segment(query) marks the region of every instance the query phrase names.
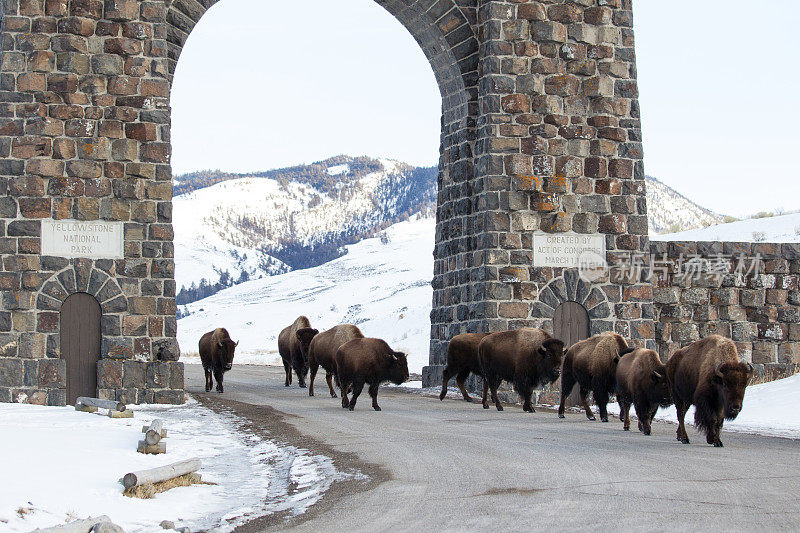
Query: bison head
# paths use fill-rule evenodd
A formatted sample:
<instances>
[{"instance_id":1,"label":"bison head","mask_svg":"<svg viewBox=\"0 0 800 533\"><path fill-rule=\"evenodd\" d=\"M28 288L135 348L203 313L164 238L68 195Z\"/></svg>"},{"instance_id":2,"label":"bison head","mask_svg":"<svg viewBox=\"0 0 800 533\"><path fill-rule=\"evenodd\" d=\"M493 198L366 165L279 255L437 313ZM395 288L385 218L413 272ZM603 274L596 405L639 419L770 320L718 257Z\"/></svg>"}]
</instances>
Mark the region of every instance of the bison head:
<instances>
[{"instance_id":1,"label":"bison head","mask_svg":"<svg viewBox=\"0 0 800 533\"><path fill-rule=\"evenodd\" d=\"M391 351L388 355L388 379L395 384L399 385L408 380L409 376L407 357L404 352Z\"/></svg>"},{"instance_id":2,"label":"bison head","mask_svg":"<svg viewBox=\"0 0 800 533\"><path fill-rule=\"evenodd\" d=\"M318 334L318 329L310 328L301 328L296 331L296 337L298 341L303 359L304 367L308 367L308 352L310 344L314 336Z\"/></svg>"},{"instance_id":3,"label":"bison head","mask_svg":"<svg viewBox=\"0 0 800 533\"><path fill-rule=\"evenodd\" d=\"M721 362L716 366L712 379L712 383L716 386L723 401L724 413L725 418L729 420L735 419L738 415L742 408L745 391L748 381L753 370L751 365L743 363Z\"/></svg>"},{"instance_id":4,"label":"bison head","mask_svg":"<svg viewBox=\"0 0 800 533\"><path fill-rule=\"evenodd\" d=\"M231 370L234 357L235 349L238 345L238 342L234 343L230 338L225 338L218 341L217 346L220 356L220 362L224 371Z\"/></svg>"},{"instance_id":5,"label":"bison head","mask_svg":"<svg viewBox=\"0 0 800 533\"><path fill-rule=\"evenodd\" d=\"M652 371L650 378L652 385L649 391L649 399L652 403L660 405L662 407L667 407L673 404L669 383L667 377L666 367L664 365L660 365Z\"/></svg>"},{"instance_id":6,"label":"bison head","mask_svg":"<svg viewBox=\"0 0 800 533\"><path fill-rule=\"evenodd\" d=\"M539 353L542 357L542 365L549 382L555 382L560 376L562 361L565 352L563 340L551 338L544 341L539 349Z\"/></svg>"}]
</instances>

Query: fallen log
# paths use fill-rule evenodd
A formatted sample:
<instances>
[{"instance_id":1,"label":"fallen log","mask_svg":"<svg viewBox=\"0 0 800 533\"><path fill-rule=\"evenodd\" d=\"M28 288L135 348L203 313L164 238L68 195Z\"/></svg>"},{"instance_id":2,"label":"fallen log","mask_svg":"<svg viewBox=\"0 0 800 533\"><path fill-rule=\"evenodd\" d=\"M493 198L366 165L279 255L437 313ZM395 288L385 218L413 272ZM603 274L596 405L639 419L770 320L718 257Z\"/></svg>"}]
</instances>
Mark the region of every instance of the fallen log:
<instances>
[{"instance_id":1,"label":"fallen log","mask_svg":"<svg viewBox=\"0 0 800 533\"><path fill-rule=\"evenodd\" d=\"M137 451L138 453L149 454L161 454L166 453L166 442L159 442L153 445L149 445L144 441L138 441Z\"/></svg>"},{"instance_id":2,"label":"fallen log","mask_svg":"<svg viewBox=\"0 0 800 533\"><path fill-rule=\"evenodd\" d=\"M81 404L85 406L96 407L111 410L122 412L126 410L126 407L124 403L111 400L105 400L87 397L79 397L76 401L76 405Z\"/></svg>"},{"instance_id":3,"label":"fallen log","mask_svg":"<svg viewBox=\"0 0 800 533\"><path fill-rule=\"evenodd\" d=\"M168 433L167 429L162 429L160 434L162 439L166 438L168 434ZM147 433L147 432L150 428L150 426L143 426L142 429L142 433Z\"/></svg>"},{"instance_id":4,"label":"fallen log","mask_svg":"<svg viewBox=\"0 0 800 533\"><path fill-rule=\"evenodd\" d=\"M151 422L150 426L145 435L145 440L148 445L155 445L159 443L162 437L163 425L163 421L160 419L156 419Z\"/></svg>"},{"instance_id":5,"label":"fallen log","mask_svg":"<svg viewBox=\"0 0 800 533\"><path fill-rule=\"evenodd\" d=\"M76 402L75 409L76 411L92 413L96 413L98 410L98 408L93 406L88 406L81 403Z\"/></svg>"},{"instance_id":6,"label":"fallen log","mask_svg":"<svg viewBox=\"0 0 800 533\"><path fill-rule=\"evenodd\" d=\"M69 523L48 528L34 530L34 532L45 533L89 533L96 525L103 523L110 523L111 519L107 516L103 515L98 517L74 521Z\"/></svg>"},{"instance_id":7,"label":"fallen log","mask_svg":"<svg viewBox=\"0 0 800 533\"><path fill-rule=\"evenodd\" d=\"M134 418L134 414L133 411L128 409L124 411L110 410L108 412L108 418Z\"/></svg>"},{"instance_id":8,"label":"fallen log","mask_svg":"<svg viewBox=\"0 0 800 533\"><path fill-rule=\"evenodd\" d=\"M196 458L152 469L129 473L122 478L122 483L125 489L145 484L150 484L168 480L195 472L201 468L201 460Z\"/></svg>"}]
</instances>

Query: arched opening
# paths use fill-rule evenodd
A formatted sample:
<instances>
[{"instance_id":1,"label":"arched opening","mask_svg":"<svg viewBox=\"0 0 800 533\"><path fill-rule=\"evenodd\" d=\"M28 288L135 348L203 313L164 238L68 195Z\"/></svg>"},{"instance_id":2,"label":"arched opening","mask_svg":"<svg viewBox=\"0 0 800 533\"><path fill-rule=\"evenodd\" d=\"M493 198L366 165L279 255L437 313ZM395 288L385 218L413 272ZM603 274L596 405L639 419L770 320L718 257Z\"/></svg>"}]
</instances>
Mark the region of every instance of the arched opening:
<instances>
[{"instance_id":1,"label":"arched opening","mask_svg":"<svg viewBox=\"0 0 800 533\"><path fill-rule=\"evenodd\" d=\"M577 302L573 301L565 301L556 308L553 317L553 331L555 337L564 341L566 348L590 336L590 321L588 312L584 306ZM570 406L580 405L580 392L579 387L575 387L573 391L567 399L566 404Z\"/></svg>"},{"instance_id":2,"label":"arched opening","mask_svg":"<svg viewBox=\"0 0 800 533\"><path fill-rule=\"evenodd\" d=\"M101 308L94 296L83 292L70 295L63 303L60 310L60 336L61 358L66 361L66 396L67 404L74 404L76 399L81 396L95 397L97 393L97 363L100 358L101 342Z\"/></svg>"},{"instance_id":3,"label":"arched opening","mask_svg":"<svg viewBox=\"0 0 800 533\"><path fill-rule=\"evenodd\" d=\"M424 350L424 364L428 364L432 336L439 345L444 346L452 333L450 328L455 317L453 310L457 304L462 303L455 295L467 294L463 287L454 289L453 285L467 285L470 279L462 274L456 281L443 282L446 276L453 276L454 264L463 269L472 267L471 243L466 238L471 227L460 219L456 221L449 220L467 215L473 206L467 200L472 194L472 160L475 122L472 118L477 112L477 42L474 31L474 10L460 7L451 0L437 2L417 3L411 8L404 2L388 0L376 0L377 4L385 9L415 40L424 55L421 59L433 74L430 85L441 99L441 119L435 125L439 139L438 150L435 140L432 144L434 160L430 162L432 191L431 198L436 221L431 220L431 229L435 225L436 246L433 264L428 266L426 303L433 301L433 308L449 306L448 313L434 313L432 322L429 304L425 310L424 347L414 351L419 353ZM174 111L171 138L176 150L180 150L180 134L179 113L175 90L181 83L182 69L194 39L202 35L202 24L213 18L228 5L248 7L242 0L228 0L220 3L204 1L202 9L194 0L175 0L168 7L168 37L170 77L175 76L177 81L172 85L171 104ZM244 353L257 342L259 349L276 347L257 325L264 320L264 316L252 312L245 323L252 326L252 337L238 335L231 325L230 314L216 313L204 305L204 312L213 315L214 323L209 322L193 329L191 336L182 336L182 323L177 327L183 353L197 351L196 342L188 340L216 326L227 326L236 340L241 340L242 344L239 350ZM337 162L338 147L335 152L307 156L304 161L316 161L314 173L319 171L324 179L323 190L310 190L309 204L317 204L320 191L332 196L338 193L329 184L342 168L359 172L356 167L367 168L374 162L368 160ZM216 218L225 226L233 222L247 227L241 239L231 243L236 247L237 258L248 257L240 263L245 266L255 255L242 249L253 246L254 240L249 238L259 233L268 225L250 214L244 203L252 204L253 196L243 199L242 208ZM175 229L176 292L180 321L185 324L184 313L194 311L184 303L189 290L182 294L182 288L190 289L181 278L184 270L182 257L189 257L181 243L183 228L179 219L186 210L181 205L181 200L176 196L174 203L173 222ZM367 306L354 295L352 301L339 301L327 306L338 318L331 323L322 324L325 329L339 322L357 322L359 313L365 313ZM292 243L281 243L279 263L269 263L270 274L285 272L284 265L294 259L296 264L288 265L293 269L308 268L308 264L297 260L297 251ZM263 61L266 68L271 57L284 54L278 38L273 46L270 42L270 31L257 34L263 43L260 54L247 67L258 68L258 62ZM205 252L192 255L193 264L200 267L202 277L215 276L209 282L213 284L220 273L201 266L213 255ZM368 23L363 25L364 36L359 45L364 49L380 45L380 37ZM297 109L295 121L308 123L308 137L318 134L312 127L320 118ZM359 20L351 12L350 2L327 2L325 7L336 6L349 20ZM286 224L292 227L302 227L309 220L289 213L286 218ZM289 310L284 305L283 310L288 315L279 317L288 323L298 314L312 314L308 309ZM249 117L241 115L241 98L234 97L227 105L233 106L230 112L245 120ZM240 279L252 280L252 271L243 277L240 272L231 271L232 279L226 276L223 282L236 284ZM257 98L259 106L287 106L284 100L275 101ZM294 60L308 65L310 71L316 71L313 57L307 58L297 55ZM404 305L398 305L394 311L399 319L407 318L409 312ZM173 176L184 173L184 169L178 168L180 155L176 153L173 163ZM321 73L315 81L318 85L318 93L324 92L326 80ZM180 179L173 181L175 194L186 193ZM431 230L430 247L423 252L430 262L430 251L433 247L434 231ZM250 164L248 170L265 171L279 167L273 164L256 169ZM257 6L284 6L288 4L279 2L264 2ZM307 38L314 36L312 31L304 24L303 29ZM233 87L237 85L236 78L227 77L225 81ZM280 151L280 142L273 141L269 147ZM218 45L232 54L229 42ZM406 256L393 254L394 261L404 261ZM309 8L307 18L313 18L316 10ZM217 129L218 125L212 119L207 127ZM390 63L395 59L387 53L385 62ZM258 84L253 84L249 90L258 92ZM214 62L207 62L205 69L213 68ZM227 91L219 94L227 99L231 97ZM298 90L307 90L302 83L298 83ZM328 21L329 25L336 28L337 21ZM430 277L434 279L431 299ZM387 255L392 247L390 242L385 249ZM281 328L273 324L276 336ZM304 186L317 179L315 174ZM413 171L409 171L408 177L414 180ZM405 98L413 97L413 92L409 91ZM200 289L192 298L203 293ZM194 243L198 239L184 239ZM392 220L399 219L393 212ZM383 17L387 14L378 9ZM380 221L380 226L389 221ZM195 211L192 216L201 214ZM198 224L192 223L194 229Z\"/></svg>"}]
</instances>

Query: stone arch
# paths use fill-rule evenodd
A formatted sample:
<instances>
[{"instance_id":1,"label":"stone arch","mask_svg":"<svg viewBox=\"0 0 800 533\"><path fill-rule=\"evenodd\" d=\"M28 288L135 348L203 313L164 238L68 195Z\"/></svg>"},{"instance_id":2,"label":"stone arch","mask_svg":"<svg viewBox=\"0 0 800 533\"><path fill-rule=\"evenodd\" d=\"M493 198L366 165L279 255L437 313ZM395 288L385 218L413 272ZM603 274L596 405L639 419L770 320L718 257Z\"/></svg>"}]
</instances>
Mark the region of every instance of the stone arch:
<instances>
[{"instance_id":1,"label":"stone arch","mask_svg":"<svg viewBox=\"0 0 800 533\"><path fill-rule=\"evenodd\" d=\"M120 344L111 337L106 338L106 333L122 335L121 327L122 315L128 312L128 300L114 275L96 267L92 260L74 259L68 266L53 274L41 284L41 288L36 295L36 316L39 332L46 335L46 353L48 357L60 357L59 315L62 304L70 295L80 292L92 295L100 303L104 325L104 336L101 351L101 359L123 355L118 353Z\"/></svg>"},{"instance_id":2,"label":"stone arch","mask_svg":"<svg viewBox=\"0 0 800 533\"><path fill-rule=\"evenodd\" d=\"M562 275L553 279L539 291L538 299L534 304L532 313L533 317L540 320L544 329L552 330L552 320L556 309L565 302L575 302L581 305L587 310L590 320L589 329L591 335L614 330L613 310L605 292L600 287L593 287L580 278L578 271L574 269L566 269Z\"/></svg>"}]
</instances>

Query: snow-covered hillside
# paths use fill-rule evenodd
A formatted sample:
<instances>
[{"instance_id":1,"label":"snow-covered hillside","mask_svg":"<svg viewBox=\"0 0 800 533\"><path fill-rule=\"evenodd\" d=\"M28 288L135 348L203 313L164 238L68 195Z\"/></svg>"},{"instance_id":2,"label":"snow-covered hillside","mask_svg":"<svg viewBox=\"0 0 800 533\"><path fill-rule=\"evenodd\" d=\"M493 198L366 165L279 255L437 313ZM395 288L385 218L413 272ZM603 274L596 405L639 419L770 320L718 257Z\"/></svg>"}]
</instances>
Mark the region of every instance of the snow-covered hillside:
<instances>
[{"instance_id":1,"label":"snow-covered hillside","mask_svg":"<svg viewBox=\"0 0 800 533\"><path fill-rule=\"evenodd\" d=\"M234 282L244 279L273 275L304 267L303 251L321 256L319 261L309 261L314 265L337 256L342 243L351 243L393 221L401 220L434 199L435 179L433 169L418 169L396 161L340 156L319 163L273 171L249 177L203 176L176 179L176 190L191 190L174 198L173 219L175 234L176 280L178 289L199 283L204 278L211 284L215 284L226 270Z\"/></svg>"},{"instance_id":2,"label":"snow-covered hillside","mask_svg":"<svg viewBox=\"0 0 800 533\"><path fill-rule=\"evenodd\" d=\"M394 348L408 353L410 372L419 372L428 362L432 291L434 218L415 218L396 224L385 230L390 242L383 244L380 238L367 239L348 247L348 254L318 267L247 282L186 306L190 315L178 320L178 337L185 362L199 362L199 358L186 355L197 350L197 343L202 334L217 327L227 327L235 341L240 341L235 362L281 364L277 350L277 335L299 315L306 315L313 326L321 331L342 323L356 323L365 335L383 338Z\"/></svg>"},{"instance_id":3,"label":"snow-covered hillside","mask_svg":"<svg viewBox=\"0 0 800 533\"><path fill-rule=\"evenodd\" d=\"M646 176L646 190L649 228L651 235L674 231L688 230L722 222L723 217L698 205L655 178Z\"/></svg>"},{"instance_id":4,"label":"snow-covered hillside","mask_svg":"<svg viewBox=\"0 0 800 533\"><path fill-rule=\"evenodd\" d=\"M800 213L763 218L748 219L681 232L655 236L651 236L652 240L681 241L686 240L696 241L770 242L800 242Z\"/></svg>"}]
</instances>

